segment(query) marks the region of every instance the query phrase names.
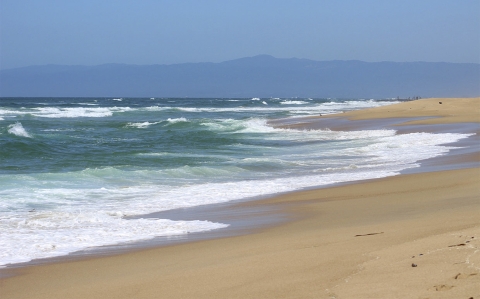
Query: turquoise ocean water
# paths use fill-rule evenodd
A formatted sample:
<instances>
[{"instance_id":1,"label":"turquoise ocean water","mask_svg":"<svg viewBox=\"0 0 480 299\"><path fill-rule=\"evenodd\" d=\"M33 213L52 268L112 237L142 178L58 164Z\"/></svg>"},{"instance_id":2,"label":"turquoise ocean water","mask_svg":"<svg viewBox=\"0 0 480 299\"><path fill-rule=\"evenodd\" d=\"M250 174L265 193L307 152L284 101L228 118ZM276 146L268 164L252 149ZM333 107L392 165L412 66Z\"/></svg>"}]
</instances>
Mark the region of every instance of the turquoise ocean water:
<instances>
[{"instance_id":1,"label":"turquoise ocean water","mask_svg":"<svg viewBox=\"0 0 480 299\"><path fill-rule=\"evenodd\" d=\"M63 255L87 248L218 229L228 227L228 223L217 223L209 221L180 221L136 217L132 220L127 217L168 210L237 200L335 183L390 176L409 168L418 167L420 160L446 154L453 147L444 145L466 138L469 134L447 133L442 134L424 133L398 134L392 129L350 131L310 130L297 130L273 128L267 124L267 120L324 114L392 104L395 100L362 100L252 98L242 99L110 98L1 98L0 103L0 266L43 258Z\"/></svg>"}]
</instances>

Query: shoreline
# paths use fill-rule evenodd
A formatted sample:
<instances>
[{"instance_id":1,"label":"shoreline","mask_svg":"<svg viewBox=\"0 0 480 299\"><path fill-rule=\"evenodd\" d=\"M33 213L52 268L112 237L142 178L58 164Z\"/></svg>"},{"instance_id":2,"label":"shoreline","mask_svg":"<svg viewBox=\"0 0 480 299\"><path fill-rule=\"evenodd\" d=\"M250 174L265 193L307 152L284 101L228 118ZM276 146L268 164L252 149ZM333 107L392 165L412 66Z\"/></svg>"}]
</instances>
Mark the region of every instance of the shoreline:
<instances>
[{"instance_id":1,"label":"shoreline","mask_svg":"<svg viewBox=\"0 0 480 299\"><path fill-rule=\"evenodd\" d=\"M288 213L277 207L260 208L250 203L304 191L317 190L366 182L377 179L366 179L364 180L350 181L318 186L307 187L296 190L219 203L200 206L162 211L128 217L128 219L145 218L156 218L183 221L203 220L229 224L227 228L170 236L162 236L151 239L94 247L74 252L64 255L32 260L27 262L10 264L0 269L0 278L14 276L12 272L16 269L46 264L81 260L102 256L116 255L158 247L169 246L205 240L237 236L251 233L277 225L288 220ZM469 123L449 124L415 125L403 126L401 130L397 130L400 123L410 121L411 118L376 120L364 122L360 121L344 120L329 117L323 125L332 130L349 130L353 128L357 130L386 129L395 129L400 134L420 131L434 133L474 133L478 128ZM433 171L462 169L476 167L480 167L480 133L452 144L462 148L450 150L448 154L420 161L421 166L400 171L399 175L429 172ZM275 122L281 122L284 120L277 120Z\"/></svg>"},{"instance_id":2,"label":"shoreline","mask_svg":"<svg viewBox=\"0 0 480 299\"><path fill-rule=\"evenodd\" d=\"M3 290L7 290L7 294L18 296L20 298L20 293L16 293L12 287L27 283L28 284L34 284L38 291L36 294L45 294L46 298L56 298L56 293L60 298L60 294L67 295L66 293L59 290L60 286L55 284L52 278L41 278L40 273L58 273L63 273L69 277L63 280L71 282L68 285L71 290L81 291L82 284L79 285L73 282L81 278L86 279L85 274L89 273L89 270L100 265L109 265L102 270L106 276L103 282L99 282L89 281L88 286L96 285L95 292L87 294L83 293L83 298L87 297L93 298L97 295L101 297L98 292L101 289L108 289L113 298L122 298L121 296L127 297L125 293L118 293L115 289L122 289L122 283L124 282L131 286L145 285L139 278L145 275L151 278L147 279L154 285L155 279L162 281L164 276L175 281L175 273L179 274L179 269L173 266L166 261L163 261L165 268L161 267L154 271L149 272L150 276L146 273L148 268L152 269L147 262L148 258L168 256L175 259L181 265L182 270L192 274L193 288L199 290L200 293L188 293L194 297L199 298L203 297L208 298L215 298L214 294L219 290L218 298L233 297L224 287L229 286L239 292L237 297L252 297L253 293L257 297L280 297L275 288L272 288L271 283L282 290L288 273L281 272L282 274L274 279L275 283L265 279L257 281L250 278L244 267L256 269L254 277L258 277L263 272L256 268L255 262L262 264L270 270L283 267L277 265L284 265L290 270L296 269L296 266L286 262L282 259L275 261L272 255L281 254L278 250L272 249L271 244L265 241L266 239L278 242L285 248L290 248L291 253L290 257L302 259L299 255L301 250L292 249L287 240L303 243L308 241L315 243L318 241L312 241L312 235L320 234L328 240L335 242L336 239L335 234L341 232L352 232L357 229L362 237L374 238L378 234L379 239L388 237L387 243L395 240L387 232L376 232L375 230L379 224L383 224L387 227L393 226L393 231L399 223L411 224L412 221L423 222L419 221L426 217L431 223L436 223L441 226L442 222L432 215L436 213L437 216L441 215L450 219L457 224L451 228L436 228L444 233L450 229L457 228L474 229L471 233L475 238L470 243L477 242L480 237L477 233L479 226L479 222L470 217L480 210L479 205L474 199L476 195L478 198L478 189L475 185L478 187L478 178L475 182L475 175L479 174L479 170L478 166L479 160L479 152L476 147L472 152L466 153L461 153L454 159L452 157L446 158L450 155L432 159L437 159L444 158L440 162L442 166L447 159L460 160L464 167L476 167L464 169L411 174L402 174L397 176L351 183L317 189L290 192L286 194L282 194L271 198L237 203L233 203L232 207L239 206L243 206L249 209L259 210L261 208L271 209L273 207L288 214L287 221L276 223L271 226L262 227L255 229L247 234L236 236L226 236L214 239L205 239L189 241L186 243L167 245L157 248L138 249L128 253L115 254L110 256L102 257L97 256L68 260L68 257L63 261L44 264L36 266L28 266L10 270L22 275L6 278L0 278L0 286ZM442 188L444 185L439 185L431 179L441 180L445 183L451 177L455 177L452 189L454 194L439 195L445 197L441 200L443 205L447 206L451 209L457 209L462 214L451 216L445 215L445 209L439 208L434 213L425 211L419 214L411 211L408 211L413 215L422 219L409 220L403 217L395 216L395 210L389 210L389 207L385 206L383 212L389 212L392 218L386 219L382 213L376 215L375 211L370 212L363 207L360 207L362 200L366 204L374 202L378 205L383 205L378 200L378 194L369 190L367 186L375 186L374 189L385 188L385 192L389 197L398 197L398 184L403 184L407 181L411 184L420 181L426 182L433 186L428 192L428 194L436 193L436 188ZM349 265L345 265L346 269L339 269L335 279L326 277L320 284L325 289L318 295L322 298L330 298L339 292L340 287L336 287L331 283L341 281L340 277L349 271L353 271L352 267L357 270L358 262L365 259L365 254L371 254L372 248L364 250L361 255L363 258L349 256L347 252L343 252L346 258L352 259ZM311 297L306 294L311 294L312 287L318 291L320 289L311 285L306 285L304 280L311 281L319 273L315 274L306 271L295 272L304 279L296 278L298 284L304 286L305 290L310 290L302 296L294 292L293 288L298 290L296 286L288 283L289 297ZM144 294L140 298L150 298L145 294L156 289L169 298L182 297L189 297L185 290L177 290L176 294L174 290L167 291L168 287L162 289L157 286L151 285L143 290L138 290L140 294ZM447 202L451 197L455 198L455 193L459 193L464 192L455 185L463 185L458 180L458 176L469 182L469 193L464 195L465 199L463 205L457 204L458 207ZM225 274L227 277L223 279L218 278L224 282L223 287L214 285L214 280L209 283L207 289L203 288L201 281L205 282L206 278L202 278L203 270L217 277L219 272ZM397 199L394 204L405 209L423 208L431 202L437 204L438 202L432 199L419 199L418 203L409 201L410 206L403 204ZM327 243L321 242L310 248L322 248L336 259L336 249L339 250L338 246L331 246ZM124 262L131 259L140 261L134 265L130 264L128 266L136 268L135 275L126 274ZM215 261L214 256L224 257L223 262L219 262L218 269L209 265L207 261ZM329 265L334 267L323 253L315 253L315 256L319 258L324 262L323 266ZM339 197L343 198L339 200L332 200L326 199L324 194L342 194L342 192L347 192ZM353 203L363 214L355 217L352 213L357 212L344 203L346 202ZM430 227L430 230L421 229L423 238L432 237L432 231L436 230ZM244 287L240 287L231 281L237 276L243 278ZM177 250L179 254L190 258L190 261L196 261L193 265L187 261L183 261L174 254ZM348 210L355 219L345 220L340 220L335 218L346 216ZM233 255L229 256L221 251L222 245L227 246ZM329 206L335 213L330 215L319 207ZM405 238L411 241L411 237L418 234L411 230L406 234ZM320 209L315 215L327 218L319 220L312 216L316 213L309 209L316 210ZM264 262L259 256L267 256L272 259L270 262ZM439 163L438 159L437 161L432 161L430 166L433 170ZM254 291L249 295L248 285L255 285ZM124 276L121 280L114 272L121 271ZM414 125L427 125L417 122L425 122L425 120L416 120ZM40 279L48 286L45 287L36 283ZM381 218L373 220L366 217L374 215ZM25 292L25 298L31 298L32 293ZM442 123L442 119L433 119L437 124ZM249 260L244 265L236 260ZM308 270L309 265L304 263L303 270ZM396 188L397 194L393 196L391 190ZM362 275L355 274L355 279L359 280ZM356 111L344 113L347 117ZM304 235L305 239L300 238L294 234ZM248 246L251 241L258 247ZM459 162L452 161L452 165L457 165ZM240 249L233 248L234 244L238 245ZM407 102L395 105L409 104L413 102ZM347 247L355 245L346 242ZM247 240L245 245L239 240ZM232 265L238 265L239 268L232 268ZM470 118L465 118L466 122L470 122ZM464 130L463 126L455 130ZM347 275L349 281L353 281L351 277ZM72 293L68 293L67 297L72 297ZM408 125L401 130L408 130ZM467 220L460 220L464 215ZM432 117L426 121L431 123ZM303 272L310 273L306 277ZM408 190L403 192L416 193ZM116 285L113 289L107 287ZM205 256L202 256L200 252L204 252ZM471 280L464 279L466 283ZM379 108L392 107L393 105ZM418 198L418 193L413 196ZM367 235L373 232L375 235ZM256 252L249 255L248 252ZM480 279L480 274L471 277L478 276ZM362 243L362 246L369 246ZM264 250L269 247L271 250ZM474 136L478 139L478 134ZM230 282L226 281L230 277ZM333 287L336 291L331 291ZM352 190L358 191L352 193ZM406 243L402 243L404 247ZM204 251L196 251L201 249ZM181 279L180 275L177 279ZM79 294L78 298L82 298ZM464 290L471 290L467 288ZM115 260L114 264L111 263Z\"/></svg>"}]
</instances>

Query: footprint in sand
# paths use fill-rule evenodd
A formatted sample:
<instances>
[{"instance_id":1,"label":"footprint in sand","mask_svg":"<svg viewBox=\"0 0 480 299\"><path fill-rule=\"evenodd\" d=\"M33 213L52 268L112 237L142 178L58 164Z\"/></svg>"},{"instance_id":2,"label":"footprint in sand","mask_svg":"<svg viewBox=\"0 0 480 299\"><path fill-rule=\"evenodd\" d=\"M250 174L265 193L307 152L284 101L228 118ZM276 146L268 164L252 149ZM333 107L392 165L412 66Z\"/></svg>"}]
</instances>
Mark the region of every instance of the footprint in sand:
<instances>
[{"instance_id":1,"label":"footprint in sand","mask_svg":"<svg viewBox=\"0 0 480 299\"><path fill-rule=\"evenodd\" d=\"M475 276L479 273L473 273L467 274L459 273L453 278L456 279L464 279L468 278L472 276Z\"/></svg>"},{"instance_id":2,"label":"footprint in sand","mask_svg":"<svg viewBox=\"0 0 480 299\"><path fill-rule=\"evenodd\" d=\"M433 288L434 290L439 291L446 291L452 289L454 286L442 284L440 285L435 285Z\"/></svg>"}]
</instances>

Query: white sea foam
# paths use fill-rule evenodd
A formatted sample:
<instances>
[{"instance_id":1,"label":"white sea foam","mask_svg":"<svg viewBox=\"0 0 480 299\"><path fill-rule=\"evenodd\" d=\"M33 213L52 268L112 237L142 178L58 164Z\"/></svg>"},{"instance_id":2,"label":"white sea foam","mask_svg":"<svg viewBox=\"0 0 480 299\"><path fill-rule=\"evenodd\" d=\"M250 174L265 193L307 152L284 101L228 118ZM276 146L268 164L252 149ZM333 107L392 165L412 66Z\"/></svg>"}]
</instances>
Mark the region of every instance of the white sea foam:
<instances>
[{"instance_id":1,"label":"white sea foam","mask_svg":"<svg viewBox=\"0 0 480 299\"><path fill-rule=\"evenodd\" d=\"M3 215L0 219L0 243L5 245L6 250L0 251L0 264L16 263L38 258L62 255L78 250L96 246L148 239L153 237L214 229L227 225L205 221L173 221L162 219L146 219L126 220L123 216L143 214L164 210L216 203L336 183L392 176L407 168L417 167L419 160L433 157L447 153L453 147L442 145L457 141L470 135L453 133L446 134L416 133L396 135L394 130L380 130L344 132L328 131L298 131L267 128L263 119L252 119L246 122L245 130L267 133L267 139L313 140L322 136L327 140L344 140L355 144L344 147L330 149L319 153L313 149L296 152L287 156L250 158L245 159L236 165L211 167L205 166L191 167L187 166L176 169L124 171L113 168L95 169L69 173L0 176L3 187L0 191L0 210ZM303 174L281 175L276 177L242 180L242 163L256 164L267 163L289 163L309 166L316 165L315 155L329 155L348 156L351 163L328 161L329 165L340 165L324 167L319 161L318 168ZM183 182L176 179L175 184L166 185L161 183L161 177L188 179L197 178ZM223 120L220 124L234 124L236 120ZM223 179L216 182L206 178ZM43 207L55 207L52 211ZM230 182L224 180L234 176ZM37 208L28 213L32 206Z\"/></svg>"},{"instance_id":2,"label":"white sea foam","mask_svg":"<svg viewBox=\"0 0 480 299\"><path fill-rule=\"evenodd\" d=\"M189 121L186 118L182 117L180 118L168 118L167 121L171 123L187 122Z\"/></svg>"},{"instance_id":3,"label":"white sea foam","mask_svg":"<svg viewBox=\"0 0 480 299\"><path fill-rule=\"evenodd\" d=\"M37 117L52 118L66 118L89 117L108 117L113 115L113 113L120 113L130 111L134 109L127 107L78 107L74 108L42 107L36 107L36 108L9 110L0 110L0 116L32 115Z\"/></svg>"},{"instance_id":4,"label":"white sea foam","mask_svg":"<svg viewBox=\"0 0 480 299\"><path fill-rule=\"evenodd\" d=\"M9 116L14 116L18 114L17 110L5 109L1 109L0 107L0 117Z\"/></svg>"},{"instance_id":5,"label":"white sea foam","mask_svg":"<svg viewBox=\"0 0 480 299\"><path fill-rule=\"evenodd\" d=\"M390 101L383 101L367 100L363 100L361 101L351 101L339 102L335 101L323 103L321 105L327 110L335 110L346 111L356 109L354 110L382 106L394 104L400 102Z\"/></svg>"},{"instance_id":6,"label":"white sea foam","mask_svg":"<svg viewBox=\"0 0 480 299\"><path fill-rule=\"evenodd\" d=\"M309 104L308 102L302 101L286 100L282 102L280 102L280 104L285 105L298 105Z\"/></svg>"},{"instance_id":7,"label":"white sea foam","mask_svg":"<svg viewBox=\"0 0 480 299\"><path fill-rule=\"evenodd\" d=\"M288 140L301 140L305 141L312 140L345 140L362 139L383 137L395 135L396 131L391 129L377 130L344 131L318 130L300 130L276 128L267 125L267 120L262 118L253 118L243 121L237 126L241 126L239 132L242 133L282 133L280 134L274 134L267 136L262 136L263 139ZM235 123L236 121L230 119L230 122Z\"/></svg>"},{"instance_id":8,"label":"white sea foam","mask_svg":"<svg viewBox=\"0 0 480 299\"><path fill-rule=\"evenodd\" d=\"M41 131L48 132L72 132L76 130L72 128L63 128L61 129L45 129Z\"/></svg>"},{"instance_id":9,"label":"white sea foam","mask_svg":"<svg viewBox=\"0 0 480 299\"><path fill-rule=\"evenodd\" d=\"M125 126L127 127L144 128L146 128L152 125L154 125L162 122L142 122L140 123L129 123Z\"/></svg>"},{"instance_id":10,"label":"white sea foam","mask_svg":"<svg viewBox=\"0 0 480 299\"><path fill-rule=\"evenodd\" d=\"M162 121L154 122L150 122L146 121L148 122L129 123L126 124L126 127L133 127L143 129L143 128L147 128L153 125L157 124L162 123ZM171 124L173 124L183 122L187 122L189 121L185 118L181 117L182 118L168 118L166 121Z\"/></svg>"},{"instance_id":11,"label":"white sea foam","mask_svg":"<svg viewBox=\"0 0 480 299\"><path fill-rule=\"evenodd\" d=\"M202 121L201 125L209 128L210 130L220 132L232 132L244 129L248 121L231 119L214 119L203 122Z\"/></svg>"},{"instance_id":12,"label":"white sea foam","mask_svg":"<svg viewBox=\"0 0 480 299\"><path fill-rule=\"evenodd\" d=\"M117 108L87 107L93 110L74 110L79 108L56 108L49 110L34 108L0 110L0 116L11 117L28 114L39 117L104 117L123 112L155 112L150 114L134 114L129 123L123 120L131 114L119 117L127 126L140 129L160 123L167 125L179 122L190 122L216 132L238 138L238 142L226 145L217 151L167 152L169 148L159 148L157 153L136 154L135 159L159 159L169 158L202 161L201 163L168 168L130 168L126 170L114 167L90 168L73 172L16 174L0 175L0 245L0 264L17 263L37 258L57 256L92 247L144 240L155 237L221 228L227 225L205 221L174 221L163 219L128 219L124 217L177 208L183 208L291 191L315 186L396 175L404 169L417 167L420 160L445 154L454 147L445 145L469 136L468 134L445 134L415 133L398 135L394 130L370 130L345 132L324 130L299 130L271 128L263 116L237 119L221 114L217 118L192 115L185 113L248 112L270 112L287 111L293 114L307 114L330 113L362 107L370 107L390 104L392 102L358 101L354 104L347 102L336 102L314 105L293 104L289 107L277 105L287 100L275 99L267 106L245 100L251 107L219 108L215 106L203 108L155 107L133 108ZM62 131L58 126L44 131ZM269 173L263 172L265 168L272 169ZM203 163L209 160L217 161L213 163ZM256 174L252 169L261 169ZM149 119L139 123L139 119ZM164 120L158 123L159 116ZM249 155L255 152L261 155Z\"/></svg>"},{"instance_id":13,"label":"white sea foam","mask_svg":"<svg viewBox=\"0 0 480 299\"><path fill-rule=\"evenodd\" d=\"M146 111L160 111L176 109L175 107L163 107L155 106L152 106L144 108Z\"/></svg>"},{"instance_id":14,"label":"white sea foam","mask_svg":"<svg viewBox=\"0 0 480 299\"><path fill-rule=\"evenodd\" d=\"M358 101L338 102L331 102L305 106L301 105L289 106L282 105L283 107L278 106L274 107L270 105L265 101L261 102L265 102L263 106L245 107L218 108L214 107L207 107L203 108L193 107L162 107L154 106L145 108L146 110L153 111L178 110L193 113L201 113L206 112L210 113L233 112L288 112L292 114L310 115L315 114L326 114L337 113L342 111L346 111L363 108L377 107L397 103L395 102L388 102L368 101L362 102Z\"/></svg>"},{"instance_id":15,"label":"white sea foam","mask_svg":"<svg viewBox=\"0 0 480 299\"><path fill-rule=\"evenodd\" d=\"M141 111L166 111L170 110L183 111L191 113L201 113L205 112L212 113L233 112L237 113L246 112L268 112L287 112L292 115L298 114L303 115L336 113L340 111L346 111L355 109L381 106L395 103L396 102L366 101L357 101L335 102L321 103L314 105L302 105L301 102L308 103L303 101L285 100L279 103L290 103L288 107L284 104L283 107L268 105L268 101L262 101L263 106L245 107L231 107L227 108L207 107L203 108L193 107L181 107L153 106L142 108L120 107L102 107L90 106L98 104L88 104L89 107L42 107L14 109L0 109L0 118L27 115L32 115L37 117L52 118L71 118L90 117L95 118L106 117L110 117L115 113L119 113ZM251 100L260 101L260 98L254 98Z\"/></svg>"},{"instance_id":16,"label":"white sea foam","mask_svg":"<svg viewBox=\"0 0 480 299\"><path fill-rule=\"evenodd\" d=\"M76 108L57 108L49 107L47 108L36 108L37 112L33 112L32 114L39 117L52 118L66 118L89 117L106 117L111 116L115 112L124 112L132 109L128 107L117 107L105 108L101 107L89 108L80 107Z\"/></svg>"},{"instance_id":17,"label":"white sea foam","mask_svg":"<svg viewBox=\"0 0 480 299\"><path fill-rule=\"evenodd\" d=\"M27 262L33 259L44 258L68 254L72 252L97 246L150 239L159 236L165 236L178 235L227 227L228 225L206 221L175 221L164 219L137 219L127 220L122 218L121 213L90 212L84 212L80 210L74 212L55 211L43 212L32 211L22 217L15 217L4 219L0 222L0 243L5 246L0 254L0 265L11 263ZM35 230L35 235L30 233Z\"/></svg>"},{"instance_id":18,"label":"white sea foam","mask_svg":"<svg viewBox=\"0 0 480 299\"><path fill-rule=\"evenodd\" d=\"M262 118L251 118L246 120L224 119L211 120L201 123L201 125L207 127L211 130L218 132L243 133L254 134L252 137L257 136L263 140L285 140L298 141L341 140L363 140L375 138L391 136L395 135L396 131L391 129L377 130L345 131L332 131L328 129L322 130L303 130L276 128L269 126L266 119Z\"/></svg>"},{"instance_id":19,"label":"white sea foam","mask_svg":"<svg viewBox=\"0 0 480 299\"><path fill-rule=\"evenodd\" d=\"M24 128L20 122L18 122L14 124L8 126L9 129L8 130L9 133L20 137L24 137L31 138L31 136Z\"/></svg>"}]
</instances>

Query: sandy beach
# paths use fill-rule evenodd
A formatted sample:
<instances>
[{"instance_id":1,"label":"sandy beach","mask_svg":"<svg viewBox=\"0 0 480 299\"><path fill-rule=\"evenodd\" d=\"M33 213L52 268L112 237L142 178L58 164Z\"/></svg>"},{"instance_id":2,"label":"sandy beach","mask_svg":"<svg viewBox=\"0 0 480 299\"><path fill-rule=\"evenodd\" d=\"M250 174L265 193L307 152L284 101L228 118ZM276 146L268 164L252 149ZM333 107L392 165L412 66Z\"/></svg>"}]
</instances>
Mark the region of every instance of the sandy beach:
<instances>
[{"instance_id":1,"label":"sandy beach","mask_svg":"<svg viewBox=\"0 0 480 299\"><path fill-rule=\"evenodd\" d=\"M0 298L9 298L343 298L480 298L480 168L474 167L480 160L480 152L455 157L472 167L468 168L409 174L327 188L290 193L258 201L238 203L244 206L281 210L288 215L288 220L272 227L260 228L249 234L134 251L129 253L44 264L9 270L14 276L0 279ZM469 123L480 123L480 98L458 99L425 99L376 108L311 119L297 126L308 128L315 127L320 119L338 117L356 120L415 118L400 125L422 129L423 125Z\"/></svg>"}]
</instances>

